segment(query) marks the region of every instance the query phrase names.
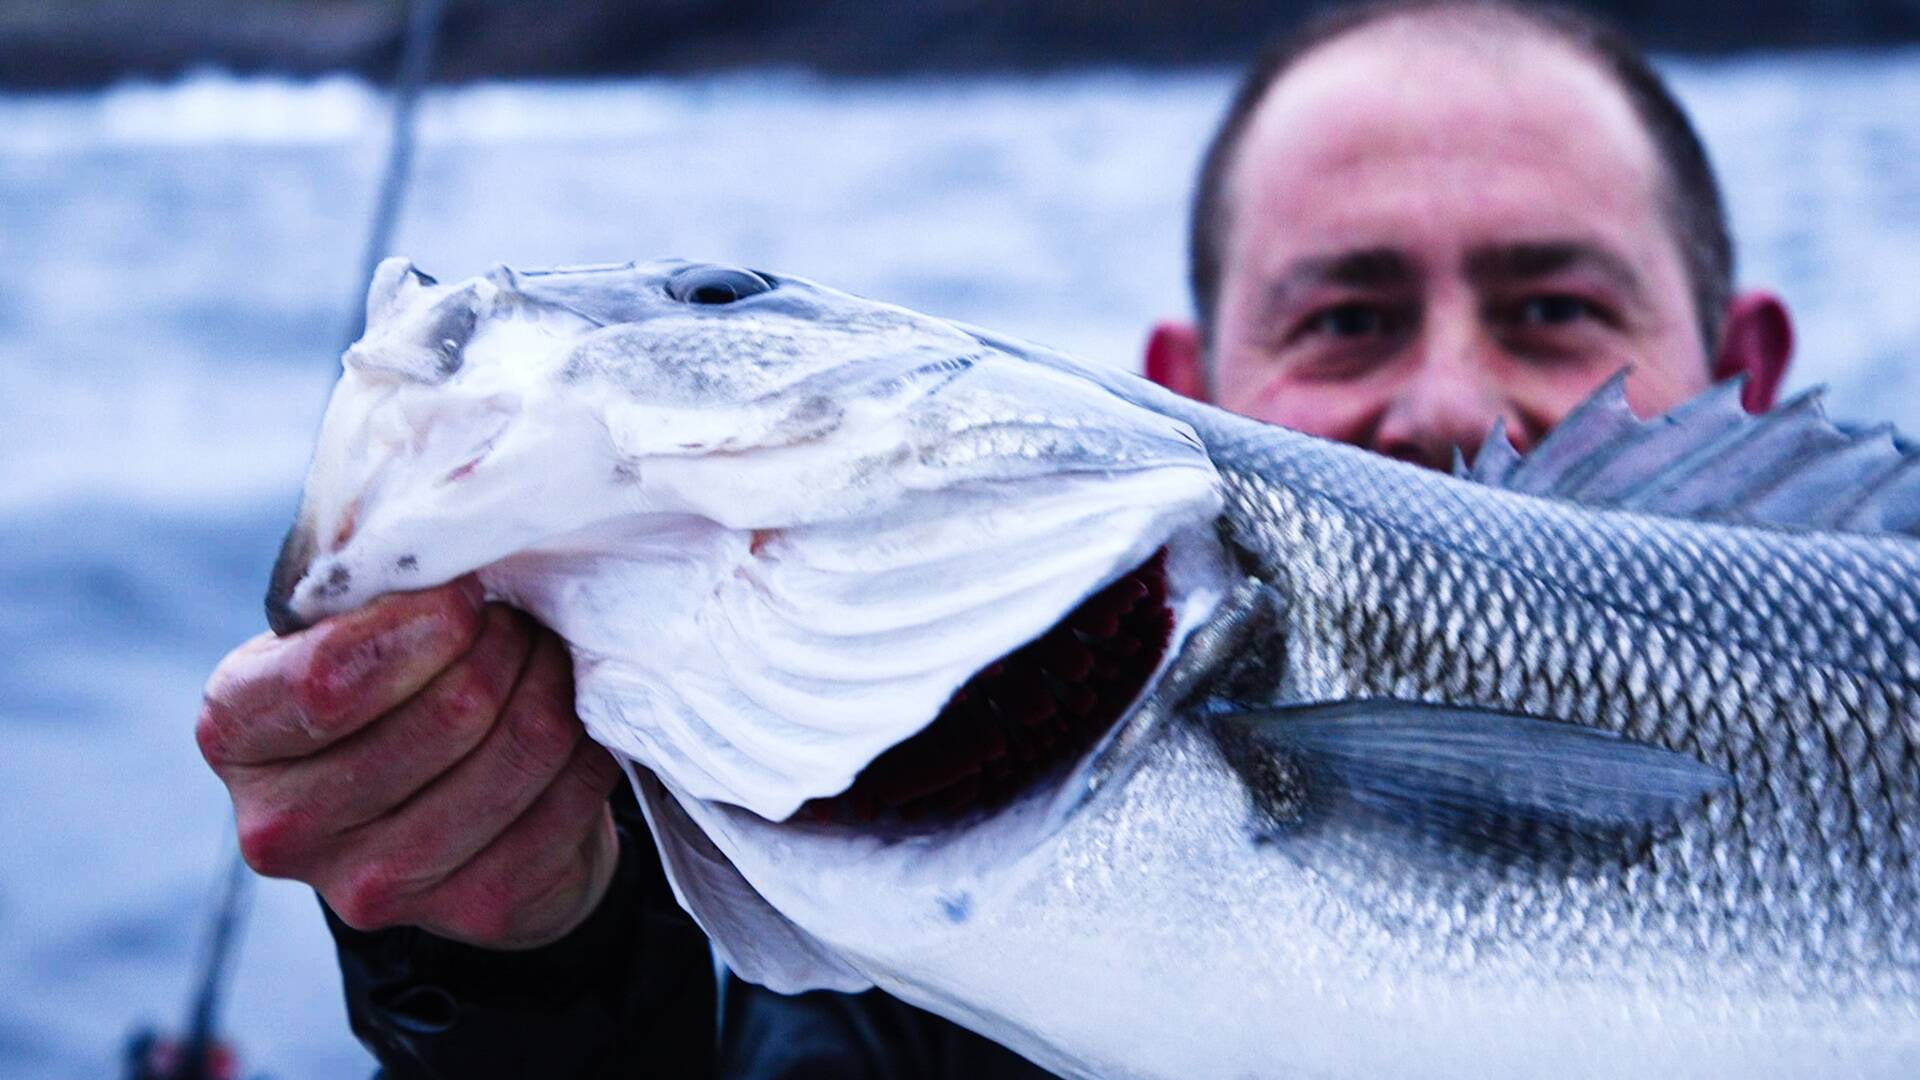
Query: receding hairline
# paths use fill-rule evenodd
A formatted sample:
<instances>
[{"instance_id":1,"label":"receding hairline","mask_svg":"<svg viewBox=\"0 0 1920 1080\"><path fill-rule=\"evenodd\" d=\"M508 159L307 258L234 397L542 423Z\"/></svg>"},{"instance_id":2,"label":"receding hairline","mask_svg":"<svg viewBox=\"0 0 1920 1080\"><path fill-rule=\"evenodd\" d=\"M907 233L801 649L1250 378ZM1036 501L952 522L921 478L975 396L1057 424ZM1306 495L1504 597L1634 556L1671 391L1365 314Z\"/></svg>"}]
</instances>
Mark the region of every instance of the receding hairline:
<instances>
[{"instance_id":1,"label":"receding hairline","mask_svg":"<svg viewBox=\"0 0 1920 1080\"><path fill-rule=\"evenodd\" d=\"M1246 173L1245 152L1285 86L1294 84L1312 67L1338 61L1338 54L1345 50L1382 47L1376 39L1394 37L1421 49L1456 48L1500 58L1514 45L1540 46L1582 63L1624 112L1628 130L1655 176L1656 199L1664 194L1657 188L1668 186L1667 173L1651 133L1637 115L1624 88L1606 71L1601 58L1552 29L1504 8L1473 5L1405 11L1388 15L1319 40L1297 54L1271 76L1237 133L1220 177L1220 234L1230 230Z\"/></svg>"},{"instance_id":2,"label":"receding hairline","mask_svg":"<svg viewBox=\"0 0 1920 1080\"><path fill-rule=\"evenodd\" d=\"M1210 343L1228 235L1237 203L1241 160L1249 134L1289 76L1328 52L1365 38L1423 35L1412 39L1424 43L1436 29L1465 46L1497 48L1519 40L1543 44L1585 62L1627 108L1633 129L1650 152L1658 211L1684 268L1702 339L1711 355L1718 335L1721 310L1731 289L1732 255L1718 189L1692 126L1663 84L1626 40L1604 22L1560 8L1522 6L1509 0L1392 0L1333 11L1268 51L1249 69L1209 146L1202 164L1190 225L1190 284L1201 329Z\"/></svg>"}]
</instances>

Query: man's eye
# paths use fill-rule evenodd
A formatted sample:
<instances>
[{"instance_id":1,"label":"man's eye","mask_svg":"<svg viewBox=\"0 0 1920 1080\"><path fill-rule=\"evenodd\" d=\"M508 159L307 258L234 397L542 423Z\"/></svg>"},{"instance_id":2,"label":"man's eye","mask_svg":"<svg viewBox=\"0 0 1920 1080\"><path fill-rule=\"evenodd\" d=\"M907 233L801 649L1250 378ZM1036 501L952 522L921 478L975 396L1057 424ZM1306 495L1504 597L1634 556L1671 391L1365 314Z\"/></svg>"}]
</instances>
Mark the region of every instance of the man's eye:
<instances>
[{"instance_id":1,"label":"man's eye","mask_svg":"<svg viewBox=\"0 0 1920 1080\"><path fill-rule=\"evenodd\" d=\"M1359 338L1385 335L1395 331L1395 320L1383 308L1359 303L1346 303L1324 310L1311 318L1305 328L1307 332L1320 334L1336 338Z\"/></svg>"},{"instance_id":2,"label":"man's eye","mask_svg":"<svg viewBox=\"0 0 1920 1080\"><path fill-rule=\"evenodd\" d=\"M1579 297L1565 294L1557 294L1530 298L1520 303L1514 311L1513 322L1523 327L1548 326L1560 326L1594 316L1596 312L1593 306Z\"/></svg>"}]
</instances>

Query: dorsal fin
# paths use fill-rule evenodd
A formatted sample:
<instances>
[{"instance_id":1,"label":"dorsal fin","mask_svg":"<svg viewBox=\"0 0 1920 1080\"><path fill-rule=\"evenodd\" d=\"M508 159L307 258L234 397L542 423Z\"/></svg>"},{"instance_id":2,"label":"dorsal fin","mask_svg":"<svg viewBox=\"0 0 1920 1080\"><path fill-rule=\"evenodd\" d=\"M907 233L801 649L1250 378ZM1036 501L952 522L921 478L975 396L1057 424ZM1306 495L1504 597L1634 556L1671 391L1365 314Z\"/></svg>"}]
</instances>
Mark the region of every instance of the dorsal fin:
<instances>
[{"instance_id":1,"label":"dorsal fin","mask_svg":"<svg viewBox=\"0 0 1920 1080\"><path fill-rule=\"evenodd\" d=\"M1619 448L1634 435L1639 423L1627 406L1624 370L1607 381L1578 407L1545 439L1512 468L1503 487L1533 494L1548 494L1558 490L1590 466L1618 452Z\"/></svg>"},{"instance_id":2,"label":"dorsal fin","mask_svg":"<svg viewBox=\"0 0 1920 1080\"><path fill-rule=\"evenodd\" d=\"M1456 466L1456 475L1492 486L1600 506L1776 527L1920 535L1920 450L1902 443L1888 425L1861 431L1842 430L1826 418L1820 388L1803 393L1769 413L1749 416L1740 405L1742 380L1723 382L1660 417L1642 422L1628 408L1623 371L1578 407L1531 452L1520 456L1499 427L1488 437L1471 468Z\"/></svg>"},{"instance_id":3,"label":"dorsal fin","mask_svg":"<svg viewBox=\"0 0 1920 1080\"><path fill-rule=\"evenodd\" d=\"M1513 445L1506 431L1504 416L1496 423L1477 455L1469 476L1475 481L1497 487L1505 486L1508 477L1521 462L1521 457Z\"/></svg>"}]
</instances>

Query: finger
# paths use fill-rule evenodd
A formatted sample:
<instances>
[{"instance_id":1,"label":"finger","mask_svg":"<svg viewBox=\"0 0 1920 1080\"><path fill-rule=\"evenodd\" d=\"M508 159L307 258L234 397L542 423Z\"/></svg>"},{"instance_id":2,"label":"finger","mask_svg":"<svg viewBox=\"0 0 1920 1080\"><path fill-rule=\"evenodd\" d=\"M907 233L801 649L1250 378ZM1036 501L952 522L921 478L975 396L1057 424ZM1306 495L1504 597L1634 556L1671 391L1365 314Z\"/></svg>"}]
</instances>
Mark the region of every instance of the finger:
<instances>
[{"instance_id":1,"label":"finger","mask_svg":"<svg viewBox=\"0 0 1920 1080\"><path fill-rule=\"evenodd\" d=\"M299 877L336 848L355 846L348 832L392 813L480 745L492 729L529 654L532 632L528 618L502 605L489 605L483 616L483 629L471 648L400 707L336 745L309 757L269 765L231 767L226 778L234 796L242 851L256 870L269 875Z\"/></svg>"},{"instance_id":2,"label":"finger","mask_svg":"<svg viewBox=\"0 0 1920 1080\"><path fill-rule=\"evenodd\" d=\"M480 586L470 577L439 588L384 597L287 638L255 638L231 653L210 678L196 734L202 751L217 772L226 765L258 764L309 755L342 739L410 697L470 647L480 628Z\"/></svg>"},{"instance_id":3,"label":"finger","mask_svg":"<svg viewBox=\"0 0 1920 1080\"><path fill-rule=\"evenodd\" d=\"M392 859L373 859L352 868L322 889L334 911L352 926L367 929L404 923L420 925L440 935L492 948L525 947L538 938L555 939L583 918L604 888L617 855L607 800L619 771L605 750L583 739L561 773L508 828L444 880L420 891L409 879L409 870Z\"/></svg>"},{"instance_id":4,"label":"finger","mask_svg":"<svg viewBox=\"0 0 1920 1080\"><path fill-rule=\"evenodd\" d=\"M548 789L573 760L585 736L574 709L570 662L563 643L551 631L537 631L528 661L498 718L476 748L392 815L369 824L354 850L411 870L410 880L398 884L409 891L423 891L453 873L506 831Z\"/></svg>"},{"instance_id":5,"label":"finger","mask_svg":"<svg viewBox=\"0 0 1920 1080\"><path fill-rule=\"evenodd\" d=\"M514 825L436 890L426 916L443 936L497 948L531 948L556 939L583 921L604 894L619 855L607 800L621 773L610 755L598 745L584 739L569 766Z\"/></svg>"}]
</instances>

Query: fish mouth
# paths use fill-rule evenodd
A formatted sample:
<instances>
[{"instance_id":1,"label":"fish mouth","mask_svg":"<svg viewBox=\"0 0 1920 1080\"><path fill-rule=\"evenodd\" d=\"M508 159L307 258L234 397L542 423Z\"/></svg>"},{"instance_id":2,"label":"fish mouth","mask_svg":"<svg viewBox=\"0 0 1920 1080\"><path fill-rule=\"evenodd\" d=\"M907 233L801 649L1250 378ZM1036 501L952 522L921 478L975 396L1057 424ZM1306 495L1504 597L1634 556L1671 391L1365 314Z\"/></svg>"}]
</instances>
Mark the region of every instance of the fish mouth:
<instances>
[{"instance_id":1,"label":"fish mouth","mask_svg":"<svg viewBox=\"0 0 1920 1080\"><path fill-rule=\"evenodd\" d=\"M1168 652L1176 618L1169 600L1166 547L1149 559L1091 596L1041 635L978 672L957 690L929 724L872 760L840 794L804 802L792 820L815 823L935 828L999 811L1054 778L1088 755L1131 709Z\"/></svg>"}]
</instances>

